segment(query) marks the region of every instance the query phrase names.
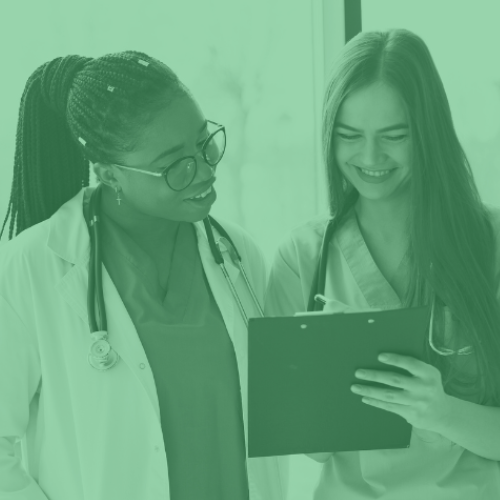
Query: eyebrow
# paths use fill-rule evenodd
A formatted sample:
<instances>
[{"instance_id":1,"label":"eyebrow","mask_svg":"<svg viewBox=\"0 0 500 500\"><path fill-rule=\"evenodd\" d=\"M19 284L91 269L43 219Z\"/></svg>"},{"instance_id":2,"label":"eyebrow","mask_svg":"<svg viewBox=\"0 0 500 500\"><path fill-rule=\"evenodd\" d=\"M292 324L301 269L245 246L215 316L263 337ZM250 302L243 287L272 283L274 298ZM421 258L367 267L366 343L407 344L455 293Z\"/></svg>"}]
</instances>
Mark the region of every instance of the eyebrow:
<instances>
[{"instance_id":1,"label":"eyebrow","mask_svg":"<svg viewBox=\"0 0 500 500\"><path fill-rule=\"evenodd\" d=\"M179 144L163 152L154 159L151 163L151 165L158 161L159 160L171 154L180 150L184 147L184 144ZM206 119L202 126L198 131L198 135L202 133L207 127L208 126L208 122Z\"/></svg>"},{"instance_id":2,"label":"eyebrow","mask_svg":"<svg viewBox=\"0 0 500 500\"><path fill-rule=\"evenodd\" d=\"M397 124L395 124L378 130L377 132L386 132L394 130L401 130L405 129L406 130L409 128L407 124L401 123ZM362 131L346 124L341 123L337 123L335 127L339 127L343 128L356 132L362 132Z\"/></svg>"}]
</instances>

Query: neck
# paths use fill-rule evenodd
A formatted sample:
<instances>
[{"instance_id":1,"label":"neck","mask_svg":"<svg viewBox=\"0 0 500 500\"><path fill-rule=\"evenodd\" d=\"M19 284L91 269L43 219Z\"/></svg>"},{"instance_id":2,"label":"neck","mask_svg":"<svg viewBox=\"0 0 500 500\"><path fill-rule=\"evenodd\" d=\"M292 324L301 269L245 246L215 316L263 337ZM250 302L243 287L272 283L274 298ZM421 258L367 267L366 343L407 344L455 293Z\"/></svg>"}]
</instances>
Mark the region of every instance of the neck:
<instances>
[{"instance_id":1,"label":"neck","mask_svg":"<svg viewBox=\"0 0 500 500\"><path fill-rule=\"evenodd\" d=\"M407 237L408 221L410 204L407 196L402 196L397 198L386 200L370 200L360 196L356 204L355 208L360 225L367 233L374 234L386 241L400 240Z\"/></svg>"},{"instance_id":2,"label":"neck","mask_svg":"<svg viewBox=\"0 0 500 500\"><path fill-rule=\"evenodd\" d=\"M102 188L101 207L101 211L109 217L125 231L136 241L146 244L150 243L154 245L161 241L172 240L179 226L180 222L161 218L148 215L140 212L124 200L118 205L115 192L109 187L103 184Z\"/></svg>"}]
</instances>

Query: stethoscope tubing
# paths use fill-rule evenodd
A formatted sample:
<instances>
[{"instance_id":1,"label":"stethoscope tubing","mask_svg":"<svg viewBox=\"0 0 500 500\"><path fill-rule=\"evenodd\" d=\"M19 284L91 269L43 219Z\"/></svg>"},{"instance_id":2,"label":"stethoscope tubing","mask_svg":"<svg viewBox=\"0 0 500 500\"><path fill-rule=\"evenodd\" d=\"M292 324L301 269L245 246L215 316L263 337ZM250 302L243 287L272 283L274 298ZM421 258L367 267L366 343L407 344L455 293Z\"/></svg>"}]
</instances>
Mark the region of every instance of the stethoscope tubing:
<instances>
[{"instance_id":1,"label":"stethoscope tubing","mask_svg":"<svg viewBox=\"0 0 500 500\"><path fill-rule=\"evenodd\" d=\"M100 232L100 214L97 213L96 206L100 207L101 188L99 185L93 194L95 198L91 197L89 209L91 230L90 235L91 242L90 249L89 274L89 290L88 299L89 323L92 332L99 331L107 331L107 321L102 286L98 286L102 281L102 252ZM99 322L97 320L95 304L96 306L96 300L98 308Z\"/></svg>"},{"instance_id":2,"label":"stethoscope tubing","mask_svg":"<svg viewBox=\"0 0 500 500\"><path fill-rule=\"evenodd\" d=\"M237 264L241 272L247 287L252 297L252 299L261 317L265 316L264 315L264 311L260 304L260 303L251 284L249 280L245 269L240 259L239 261L238 259Z\"/></svg>"},{"instance_id":3,"label":"stethoscope tubing","mask_svg":"<svg viewBox=\"0 0 500 500\"><path fill-rule=\"evenodd\" d=\"M310 291L307 311L314 311L323 310L326 303L324 295L326 284L329 245L335 228L334 219L329 219L325 230L320 249L318 261ZM433 340L435 308L436 297L433 293L430 312L428 342L432 350L441 356L450 356L455 354L462 355L470 355L473 351L471 346L464 347L456 351L446 348L441 349L436 347Z\"/></svg>"},{"instance_id":4,"label":"stethoscope tubing","mask_svg":"<svg viewBox=\"0 0 500 500\"><path fill-rule=\"evenodd\" d=\"M89 363L96 369L105 370L113 366L118 361L119 357L112 349L107 341L107 323L102 282L102 252L100 232L100 208L102 192L100 184L91 195L89 204L90 242L90 251L87 304L90 331L93 342L89 355ZM264 313L257 296L249 280L240 255L233 241L221 225L208 215L203 221L205 226L208 242L215 261L219 265L245 324L248 328L248 317L240 297L226 267L220 246L222 240L225 239L230 245L230 249L226 247L233 262L239 269L252 299L259 314L264 317ZM218 242L215 241L212 225L214 225L221 236ZM98 309L99 321L96 314L96 304Z\"/></svg>"},{"instance_id":5,"label":"stethoscope tubing","mask_svg":"<svg viewBox=\"0 0 500 500\"><path fill-rule=\"evenodd\" d=\"M228 251L234 264L238 266L252 299L261 317L264 316L264 311L249 280L245 269L242 263L242 259L238 251L236 246L224 228L216 221L209 216L203 220L206 231L208 242L215 260L220 266L233 296L237 304L246 326L248 326L248 319L241 300L225 266L225 263L219 243L215 241L212 225L214 226L221 236L226 239L231 246Z\"/></svg>"}]
</instances>

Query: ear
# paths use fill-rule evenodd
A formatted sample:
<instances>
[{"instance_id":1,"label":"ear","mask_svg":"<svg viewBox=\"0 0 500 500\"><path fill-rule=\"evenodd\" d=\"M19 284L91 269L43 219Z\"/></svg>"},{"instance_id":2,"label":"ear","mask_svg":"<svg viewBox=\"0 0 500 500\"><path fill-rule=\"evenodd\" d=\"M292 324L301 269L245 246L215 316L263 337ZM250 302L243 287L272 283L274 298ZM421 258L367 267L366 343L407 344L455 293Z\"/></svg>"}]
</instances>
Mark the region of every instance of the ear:
<instances>
[{"instance_id":1,"label":"ear","mask_svg":"<svg viewBox=\"0 0 500 500\"><path fill-rule=\"evenodd\" d=\"M90 162L93 170L98 180L102 183L110 187L114 190L119 186L119 182L115 176L114 169L108 164L98 162L94 163Z\"/></svg>"}]
</instances>

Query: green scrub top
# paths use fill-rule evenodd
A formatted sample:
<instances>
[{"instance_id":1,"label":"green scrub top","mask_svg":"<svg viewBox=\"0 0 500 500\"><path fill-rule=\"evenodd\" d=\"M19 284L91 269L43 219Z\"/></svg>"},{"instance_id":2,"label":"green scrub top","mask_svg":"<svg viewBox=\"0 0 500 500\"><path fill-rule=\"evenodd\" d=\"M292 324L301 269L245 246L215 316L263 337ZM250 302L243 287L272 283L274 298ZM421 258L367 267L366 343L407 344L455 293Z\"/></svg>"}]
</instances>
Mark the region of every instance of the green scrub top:
<instances>
[{"instance_id":1,"label":"green scrub top","mask_svg":"<svg viewBox=\"0 0 500 500\"><path fill-rule=\"evenodd\" d=\"M247 500L248 496L244 431L238 371L233 346L203 270L194 227L191 223L179 223L175 245L167 280L167 289L161 287L159 273L153 260L116 221L102 212L102 247L103 263L116 287L137 330L154 376L159 400L162 430L168 463L171 500ZM84 199L84 212L88 221L88 203L92 190L87 188Z\"/></svg>"}]
</instances>

